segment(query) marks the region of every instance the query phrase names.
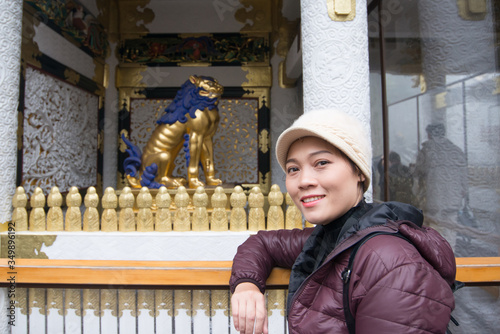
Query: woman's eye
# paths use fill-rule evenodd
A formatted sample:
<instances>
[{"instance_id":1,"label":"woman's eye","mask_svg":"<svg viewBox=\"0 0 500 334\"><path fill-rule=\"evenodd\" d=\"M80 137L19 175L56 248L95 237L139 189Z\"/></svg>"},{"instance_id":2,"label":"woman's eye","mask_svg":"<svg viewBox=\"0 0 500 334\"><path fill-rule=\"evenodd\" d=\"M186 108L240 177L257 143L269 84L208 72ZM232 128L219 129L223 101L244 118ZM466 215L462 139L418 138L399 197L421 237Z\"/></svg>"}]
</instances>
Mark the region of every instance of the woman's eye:
<instances>
[{"instance_id":1,"label":"woman's eye","mask_svg":"<svg viewBox=\"0 0 500 334\"><path fill-rule=\"evenodd\" d=\"M330 161L322 160L317 162L317 166L324 166L330 163L328 162Z\"/></svg>"},{"instance_id":2,"label":"woman's eye","mask_svg":"<svg viewBox=\"0 0 500 334\"><path fill-rule=\"evenodd\" d=\"M287 169L287 173L289 174L297 171L299 169L295 167L290 167L288 168Z\"/></svg>"}]
</instances>

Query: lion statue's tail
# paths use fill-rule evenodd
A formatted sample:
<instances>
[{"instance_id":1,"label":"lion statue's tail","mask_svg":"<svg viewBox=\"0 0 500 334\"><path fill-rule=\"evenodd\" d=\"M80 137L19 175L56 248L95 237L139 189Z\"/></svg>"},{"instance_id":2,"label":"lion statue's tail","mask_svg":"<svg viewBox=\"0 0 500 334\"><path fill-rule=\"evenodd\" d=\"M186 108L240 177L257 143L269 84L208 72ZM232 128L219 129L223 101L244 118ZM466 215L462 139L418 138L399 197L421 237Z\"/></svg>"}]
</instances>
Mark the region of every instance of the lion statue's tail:
<instances>
[{"instance_id":1,"label":"lion statue's tail","mask_svg":"<svg viewBox=\"0 0 500 334\"><path fill-rule=\"evenodd\" d=\"M130 141L122 134L122 139L128 147L125 152L130 155L124 161L123 165L127 179L130 185L134 188L140 188L144 186L150 188L157 189L162 185L154 181L157 173L158 168L156 162L145 168L141 176L139 171L141 167L141 163L142 153L139 147L135 145Z\"/></svg>"}]
</instances>

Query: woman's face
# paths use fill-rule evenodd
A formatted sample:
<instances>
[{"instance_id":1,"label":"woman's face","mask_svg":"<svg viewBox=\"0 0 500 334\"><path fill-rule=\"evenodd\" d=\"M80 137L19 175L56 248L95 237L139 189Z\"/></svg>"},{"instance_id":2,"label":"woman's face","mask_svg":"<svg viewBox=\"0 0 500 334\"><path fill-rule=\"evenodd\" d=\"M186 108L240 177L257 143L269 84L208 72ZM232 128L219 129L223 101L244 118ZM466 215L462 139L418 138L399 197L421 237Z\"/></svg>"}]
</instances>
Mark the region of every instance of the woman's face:
<instances>
[{"instance_id":1,"label":"woman's face","mask_svg":"<svg viewBox=\"0 0 500 334\"><path fill-rule=\"evenodd\" d=\"M363 196L363 189L359 182L365 179L363 174L354 171L348 159L337 149L332 145L324 140L316 137L305 137L294 142L290 147L286 163L286 187L289 194L307 221L313 224L327 224L340 217L353 207L359 203Z\"/></svg>"}]
</instances>

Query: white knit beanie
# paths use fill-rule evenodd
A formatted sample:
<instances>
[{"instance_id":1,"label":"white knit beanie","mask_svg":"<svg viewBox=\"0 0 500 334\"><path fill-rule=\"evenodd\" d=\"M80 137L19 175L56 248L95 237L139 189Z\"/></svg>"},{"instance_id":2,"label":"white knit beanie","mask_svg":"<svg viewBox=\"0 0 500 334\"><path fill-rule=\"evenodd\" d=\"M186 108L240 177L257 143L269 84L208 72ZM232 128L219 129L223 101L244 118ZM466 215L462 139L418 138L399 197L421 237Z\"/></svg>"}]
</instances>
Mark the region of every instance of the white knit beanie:
<instances>
[{"instance_id":1,"label":"white knit beanie","mask_svg":"<svg viewBox=\"0 0 500 334\"><path fill-rule=\"evenodd\" d=\"M301 116L287 129L281 134L276 143L276 153L277 159L282 169L286 172L285 164L290 146L299 138L310 136L321 138L328 142L344 153L358 167L365 177L364 187L364 191L368 190L371 180L371 170L372 154L370 142L368 135L359 120L340 111L332 109L330 110L317 110L305 113Z\"/></svg>"}]
</instances>

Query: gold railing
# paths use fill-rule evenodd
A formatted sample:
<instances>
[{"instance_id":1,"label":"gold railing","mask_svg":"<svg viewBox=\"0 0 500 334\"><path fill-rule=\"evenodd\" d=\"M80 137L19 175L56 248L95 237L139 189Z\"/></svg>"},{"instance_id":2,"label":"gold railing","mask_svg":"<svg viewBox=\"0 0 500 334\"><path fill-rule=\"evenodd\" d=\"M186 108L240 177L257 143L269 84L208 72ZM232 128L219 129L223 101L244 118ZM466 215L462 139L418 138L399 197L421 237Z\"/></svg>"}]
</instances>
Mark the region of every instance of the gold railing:
<instances>
[{"instance_id":1,"label":"gold railing","mask_svg":"<svg viewBox=\"0 0 500 334\"><path fill-rule=\"evenodd\" d=\"M269 194L265 197L259 187L254 187L246 194L241 186L235 186L228 195L222 187L209 190L210 194L202 187L192 191L182 187L173 192L163 187L157 190L150 190L144 187L139 192L126 187L118 192L110 187L106 189L100 201L94 187L89 187L83 199L84 208L82 211L82 196L76 187L72 187L66 196L64 205L63 196L57 187L53 187L46 197L40 188L36 188L29 201L23 187L18 187L13 198L13 214L12 221L17 232L26 231L120 231L124 232L133 231L242 231L256 231L265 229L302 228L303 224L300 213L287 194L282 193L278 185L273 185ZM286 199L286 209L283 203Z\"/></svg>"}]
</instances>

